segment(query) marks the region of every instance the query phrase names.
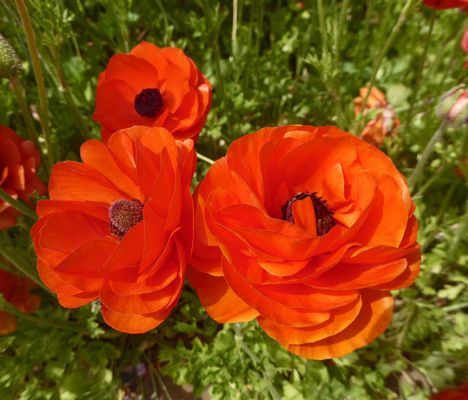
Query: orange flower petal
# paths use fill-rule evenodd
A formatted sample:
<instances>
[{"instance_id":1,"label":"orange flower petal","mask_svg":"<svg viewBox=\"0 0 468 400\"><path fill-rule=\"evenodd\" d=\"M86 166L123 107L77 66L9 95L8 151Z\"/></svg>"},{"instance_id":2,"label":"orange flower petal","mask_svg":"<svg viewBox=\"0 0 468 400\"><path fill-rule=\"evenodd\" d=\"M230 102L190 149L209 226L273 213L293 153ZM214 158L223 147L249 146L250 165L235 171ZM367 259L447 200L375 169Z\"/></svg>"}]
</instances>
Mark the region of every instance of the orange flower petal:
<instances>
[{"instance_id":1,"label":"orange flower petal","mask_svg":"<svg viewBox=\"0 0 468 400\"><path fill-rule=\"evenodd\" d=\"M202 273L192 268L188 268L187 274L190 284L196 289L201 301L207 312L213 319L220 323L224 323L247 322L257 317L260 313L247 304L231 290L224 278Z\"/></svg>"},{"instance_id":2,"label":"orange flower petal","mask_svg":"<svg viewBox=\"0 0 468 400\"><path fill-rule=\"evenodd\" d=\"M122 314L111 310L104 305L101 305L101 311L104 319L108 325L115 329L123 332L135 334L144 333L156 327L164 321L170 313L172 309L166 309L160 312L148 315L130 314Z\"/></svg>"},{"instance_id":3,"label":"orange flower petal","mask_svg":"<svg viewBox=\"0 0 468 400\"><path fill-rule=\"evenodd\" d=\"M362 307L359 314L351 324L344 330L334 335L313 343L300 345L286 344L282 344L286 349L291 352L305 358L319 360L340 357L349 353L356 349L366 346L385 331L391 320L393 305L393 298L389 292L383 291L368 290L361 292L362 296Z\"/></svg>"},{"instance_id":4,"label":"orange flower petal","mask_svg":"<svg viewBox=\"0 0 468 400\"><path fill-rule=\"evenodd\" d=\"M340 333L345 329L356 319L360 312L362 307L362 301L359 295L354 301L342 307L332 310L330 319L323 323L312 327L296 328L275 323L262 317L258 318L259 325L264 329L267 334L281 343L292 345L299 345L316 342Z\"/></svg>"}]
</instances>

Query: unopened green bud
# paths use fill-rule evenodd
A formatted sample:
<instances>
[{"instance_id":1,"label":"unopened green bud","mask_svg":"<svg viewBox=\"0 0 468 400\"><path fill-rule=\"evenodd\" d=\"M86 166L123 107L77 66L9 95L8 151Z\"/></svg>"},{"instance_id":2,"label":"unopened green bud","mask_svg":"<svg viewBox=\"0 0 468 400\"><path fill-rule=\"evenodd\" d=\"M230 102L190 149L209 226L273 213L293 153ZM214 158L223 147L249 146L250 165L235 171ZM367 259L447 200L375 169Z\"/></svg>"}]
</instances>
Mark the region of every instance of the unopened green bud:
<instances>
[{"instance_id":1,"label":"unopened green bud","mask_svg":"<svg viewBox=\"0 0 468 400\"><path fill-rule=\"evenodd\" d=\"M452 128L458 128L462 125L468 122L468 91L462 89L466 86L463 84L450 89L442 98L439 106L437 110L437 116L441 119L447 119Z\"/></svg>"},{"instance_id":2,"label":"unopened green bud","mask_svg":"<svg viewBox=\"0 0 468 400\"><path fill-rule=\"evenodd\" d=\"M17 77L20 73L22 69L21 63L16 53L4 37L0 33L0 76L5 78L10 79Z\"/></svg>"}]
</instances>

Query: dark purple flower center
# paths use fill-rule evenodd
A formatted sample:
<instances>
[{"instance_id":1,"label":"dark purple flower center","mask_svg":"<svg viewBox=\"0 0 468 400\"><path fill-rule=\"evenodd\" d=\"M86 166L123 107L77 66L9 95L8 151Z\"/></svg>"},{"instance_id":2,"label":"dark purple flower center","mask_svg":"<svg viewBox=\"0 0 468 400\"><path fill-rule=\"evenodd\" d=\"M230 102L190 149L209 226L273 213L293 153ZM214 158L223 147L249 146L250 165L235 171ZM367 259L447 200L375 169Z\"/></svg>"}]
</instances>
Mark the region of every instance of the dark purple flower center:
<instances>
[{"instance_id":1,"label":"dark purple flower center","mask_svg":"<svg viewBox=\"0 0 468 400\"><path fill-rule=\"evenodd\" d=\"M109 211L110 225L112 234L122 239L127 232L141 221L143 220L143 206L140 201L135 199L131 200L121 199L116 201L110 206Z\"/></svg>"},{"instance_id":2,"label":"dark purple flower center","mask_svg":"<svg viewBox=\"0 0 468 400\"><path fill-rule=\"evenodd\" d=\"M135 97L134 104L135 110L142 116L150 118L154 118L160 112L164 105L162 96L159 90L155 88L148 88L143 90Z\"/></svg>"},{"instance_id":3,"label":"dark purple flower center","mask_svg":"<svg viewBox=\"0 0 468 400\"><path fill-rule=\"evenodd\" d=\"M317 235L322 236L329 232L336 222L332 215L334 214L325 203L328 202L315 194L316 192L312 193L306 192L299 192L290 199L282 206L283 220L293 223L295 223L293 215L293 202L309 199L312 203L314 208L316 223Z\"/></svg>"}]
</instances>

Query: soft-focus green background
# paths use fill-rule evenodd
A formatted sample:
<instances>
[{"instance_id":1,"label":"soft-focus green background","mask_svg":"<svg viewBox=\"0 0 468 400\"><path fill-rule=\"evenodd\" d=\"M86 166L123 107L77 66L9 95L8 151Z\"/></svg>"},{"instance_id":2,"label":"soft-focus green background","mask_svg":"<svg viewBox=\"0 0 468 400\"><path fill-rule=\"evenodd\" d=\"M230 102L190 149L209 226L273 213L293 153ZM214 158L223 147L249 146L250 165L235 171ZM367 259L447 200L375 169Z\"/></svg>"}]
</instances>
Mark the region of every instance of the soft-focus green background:
<instances>
[{"instance_id":1,"label":"soft-focus green background","mask_svg":"<svg viewBox=\"0 0 468 400\"><path fill-rule=\"evenodd\" d=\"M289 124L332 125L356 133L353 100L375 75L376 87L385 92L402 123L398 136L387 140L382 148L407 177L440 122L434 115L440 96L451 87L466 81L468 70L462 65L468 58L459 45L468 20L467 15L456 10L437 11L419 4L400 16L405 0L323 0L323 19L318 11L322 0L238 0L230 1L200 0L142 1L120 0L28 0L27 5L33 23L46 82L54 156L56 160L78 160L84 133L99 139L99 125L92 120L96 82L112 54L128 51L143 39L157 45L181 47L213 84L213 106L197 145L197 152L213 159L223 156L232 140L263 127ZM98 303L73 310L61 308L55 299L39 288L43 303L35 318L19 317L19 328L11 335L0 337L0 399L134 399L167 398L164 383L169 375L177 385L192 384L195 397L208 387L212 399L426 399L438 390L465 382L468 375L468 249L467 180L458 176L454 170L468 154L467 126L455 130L449 129L437 147L414 190L423 256L421 273L414 286L394 293L396 308L389 330L369 346L340 359L321 362L308 361L289 354L253 323L220 326L206 315L193 290L187 286L176 309L160 327L144 335L128 335L112 331L101 319ZM40 105L26 41L13 0L4 0L0 5L0 31L19 54L25 72L19 77L33 111ZM35 256L29 234L30 220L21 217L18 226L0 233L0 246L18 255L22 264L34 268ZM29 138L19 107L6 79L0 79L0 124L10 127L24 138ZM201 180L210 165L199 161L194 186ZM0 267L14 270L13 266L0 262ZM387 42L393 30L395 41Z\"/></svg>"}]
</instances>

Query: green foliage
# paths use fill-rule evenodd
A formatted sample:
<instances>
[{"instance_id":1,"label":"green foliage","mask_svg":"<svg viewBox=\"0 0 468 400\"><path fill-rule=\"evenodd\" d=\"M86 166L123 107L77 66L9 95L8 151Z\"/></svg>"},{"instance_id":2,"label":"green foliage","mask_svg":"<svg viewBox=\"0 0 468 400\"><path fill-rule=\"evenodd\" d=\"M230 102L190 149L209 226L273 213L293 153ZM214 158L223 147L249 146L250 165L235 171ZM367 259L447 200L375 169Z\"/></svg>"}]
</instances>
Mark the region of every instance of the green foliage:
<instances>
[{"instance_id":1,"label":"green foliage","mask_svg":"<svg viewBox=\"0 0 468 400\"><path fill-rule=\"evenodd\" d=\"M411 10L379 66L376 60L393 30L406 0L324 1L323 22L315 0L239 0L234 2L210 0L139 1L123 0L27 0L46 81L53 146L56 160L79 160L79 149L85 137L99 138L99 125L92 120L97 79L114 53L127 52L143 39L160 46L180 46L213 84L213 106L197 144L197 152L212 159L222 157L233 140L261 128L288 124L333 125L357 134L360 126L355 119L353 100L375 73L377 89L384 91L402 123L397 136L386 139L383 148L404 175L409 176L420 154L441 122L434 115L441 95L467 78L463 62L468 59L459 46L467 18L456 10L435 11L421 5ZM0 399L119 399L134 393L150 399L156 388L164 390L164 377L170 376L177 385L192 384L195 397L207 389L212 399L400 399L423 400L438 390L463 383L468 375L468 237L467 180L457 176L456 168L468 154L468 130L466 126L456 130L448 130L432 155L413 191L423 255L420 275L412 287L396 292L394 317L388 331L370 345L338 360L309 361L290 354L253 323L219 325L208 317L195 294L187 284L178 305L167 320L156 329L143 335L128 335L110 331L100 315L98 302L73 310L64 309L42 288L34 289L42 298L42 306L35 315L17 313L18 329L8 336L0 336ZM13 0L4 0L0 5L0 22L3 34L18 54L23 70L19 77L34 118L40 103L24 34ZM29 234L32 222L20 216L18 226L0 233L0 251L9 262L0 257L0 267L20 273L17 267L37 278L35 256ZM0 123L13 129L26 139L29 134L7 79L0 79ZM210 165L199 161L192 188L203 178ZM377 114L369 112L360 121L366 123ZM137 372L142 363L146 372Z\"/></svg>"}]
</instances>

